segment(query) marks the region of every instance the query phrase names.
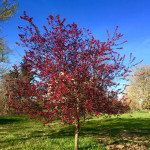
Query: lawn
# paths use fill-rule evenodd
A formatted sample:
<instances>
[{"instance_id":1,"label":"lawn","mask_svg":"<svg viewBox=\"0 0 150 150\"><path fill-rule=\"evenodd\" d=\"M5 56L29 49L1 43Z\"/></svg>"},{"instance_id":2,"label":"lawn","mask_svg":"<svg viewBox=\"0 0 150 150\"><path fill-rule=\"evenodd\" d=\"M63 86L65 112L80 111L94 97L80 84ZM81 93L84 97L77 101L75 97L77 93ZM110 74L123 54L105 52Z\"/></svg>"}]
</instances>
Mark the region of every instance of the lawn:
<instances>
[{"instance_id":1,"label":"lawn","mask_svg":"<svg viewBox=\"0 0 150 150\"><path fill-rule=\"evenodd\" d=\"M98 150L115 149L113 150L120 149L129 149L150 150L150 113L142 111L144 112L135 112L131 114L124 114L120 116L120 118L115 117L109 118L104 118L100 117L98 118L94 117L94 118L90 120L85 122L81 127L79 135L79 150ZM21 149L26 150L74 150L74 125L61 127L56 125L56 128L43 127L41 122L28 120L28 116L19 116L15 117L0 117L0 149L9 150L17 150Z\"/></svg>"}]
</instances>

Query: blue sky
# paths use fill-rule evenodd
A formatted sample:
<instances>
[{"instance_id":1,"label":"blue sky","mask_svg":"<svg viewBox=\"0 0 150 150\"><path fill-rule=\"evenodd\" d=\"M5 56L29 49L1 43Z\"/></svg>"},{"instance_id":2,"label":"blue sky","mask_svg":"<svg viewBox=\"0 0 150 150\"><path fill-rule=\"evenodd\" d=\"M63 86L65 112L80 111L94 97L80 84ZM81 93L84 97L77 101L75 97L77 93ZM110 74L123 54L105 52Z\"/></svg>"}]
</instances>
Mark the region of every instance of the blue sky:
<instances>
[{"instance_id":1,"label":"blue sky","mask_svg":"<svg viewBox=\"0 0 150 150\"><path fill-rule=\"evenodd\" d=\"M3 34L8 42L10 47L14 50L13 55L10 56L10 62L13 66L14 63L19 63L24 53L23 51L25 48L18 47L15 43L19 41L18 35L19 31L17 28L18 25L23 26L25 25L25 22L18 17L23 14L23 10L27 10L26 11L28 15L34 18L34 21L37 26L40 27L47 24L46 19L49 14L55 15L60 14L60 18L67 18L66 23L70 23L75 22L80 27L84 27L90 29L96 39L98 39L101 41L105 41L107 38L106 30L107 28L112 35L114 31L117 24L119 27L118 31L124 34L124 36L121 41L128 40L128 42L123 45L124 49L120 54L126 54L127 59L131 51L136 58L136 61L139 61L143 59L143 63L150 65L150 0L90 0L22 0L18 1L19 5L18 10L16 17L10 20L8 24L2 24L3 30Z\"/></svg>"}]
</instances>

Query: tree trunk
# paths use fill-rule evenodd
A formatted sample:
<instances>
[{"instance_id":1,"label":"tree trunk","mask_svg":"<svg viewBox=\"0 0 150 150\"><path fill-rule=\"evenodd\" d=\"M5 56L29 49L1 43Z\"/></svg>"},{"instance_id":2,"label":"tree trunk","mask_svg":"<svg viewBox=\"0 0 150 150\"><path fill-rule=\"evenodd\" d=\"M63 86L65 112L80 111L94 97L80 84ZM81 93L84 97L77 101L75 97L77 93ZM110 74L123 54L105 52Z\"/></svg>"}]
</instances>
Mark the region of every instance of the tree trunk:
<instances>
[{"instance_id":1,"label":"tree trunk","mask_svg":"<svg viewBox=\"0 0 150 150\"><path fill-rule=\"evenodd\" d=\"M75 125L75 150L78 150L78 139L79 127L79 122L77 121Z\"/></svg>"},{"instance_id":2,"label":"tree trunk","mask_svg":"<svg viewBox=\"0 0 150 150\"><path fill-rule=\"evenodd\" d=\"M77 115L76 121L75 126L75 150L78 150L78 140L79 126L79 115L78 117ZM77 90L75 90L75 94L77 97L77 107L76 105L77 110L77 114L78 115L79 112L79 99L77 95Z\"/></svg>"}]
</instances>

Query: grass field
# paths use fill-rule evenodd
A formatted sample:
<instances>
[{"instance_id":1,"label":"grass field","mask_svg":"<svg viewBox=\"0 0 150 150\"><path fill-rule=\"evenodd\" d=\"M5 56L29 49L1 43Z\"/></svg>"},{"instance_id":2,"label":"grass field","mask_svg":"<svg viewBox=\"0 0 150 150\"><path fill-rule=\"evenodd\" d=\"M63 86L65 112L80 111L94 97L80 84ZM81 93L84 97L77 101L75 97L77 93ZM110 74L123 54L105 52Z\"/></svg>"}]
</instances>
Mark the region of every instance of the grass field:
<instances>
[{"instance_id":1,"label":"grass field","mask_svg":"<svg viewBox=\"0 0 150 150\"><path fill-rule=\"evenodd\" d=\"M79 150L98 150L115 149L113 150L120 149L128 149L150 150L150 113L142 111L144 112L135 112L132 114L127 114L121 115L121 119L114 117L108 119L98 118L94 118L90 120L85 122L81 127L79 135ZM27 116L19 116L17 117L0 117L0 149L9 150L20 150L18 149L27 150L74 150L74 125L61 127L57 126L56 128L43 127L41 122L28 120ZM132 115L132 117L129 116Z\"/></svg>"}]
</instances>

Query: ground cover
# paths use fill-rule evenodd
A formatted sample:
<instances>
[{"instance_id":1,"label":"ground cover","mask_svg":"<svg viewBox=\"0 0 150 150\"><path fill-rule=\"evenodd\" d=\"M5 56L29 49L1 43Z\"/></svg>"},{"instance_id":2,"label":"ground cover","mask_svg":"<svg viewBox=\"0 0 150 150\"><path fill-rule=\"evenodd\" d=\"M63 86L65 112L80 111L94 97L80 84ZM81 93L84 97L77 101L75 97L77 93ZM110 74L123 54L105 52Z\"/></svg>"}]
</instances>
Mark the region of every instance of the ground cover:
<instances>
[{"instance_id":1,"label":"ground cover","mask_svg":"<svg viewBox=\"0 0 150 150\"><path fill-rule=\"evenodd\" d=\"M110 118L96 117L90 120L85 122L81 127L79 135L80 136L79 141L79 150L103 150L110 149L114 150L121 149L129 149L146 150L150 149L150 113L144 111L142 112L127 113L120 116L119 118L115 117ZM41 122L28 120L27 116L18 116L14 117L13 116L9 117L0 117L0 149L5 150L21 149L26 150L26 149L31 150L41 149L42 150L74 150L74 125L68 126L69 125L62 127L56 126L55 128L43 127Z\"/></svg>"}]
</instances>

